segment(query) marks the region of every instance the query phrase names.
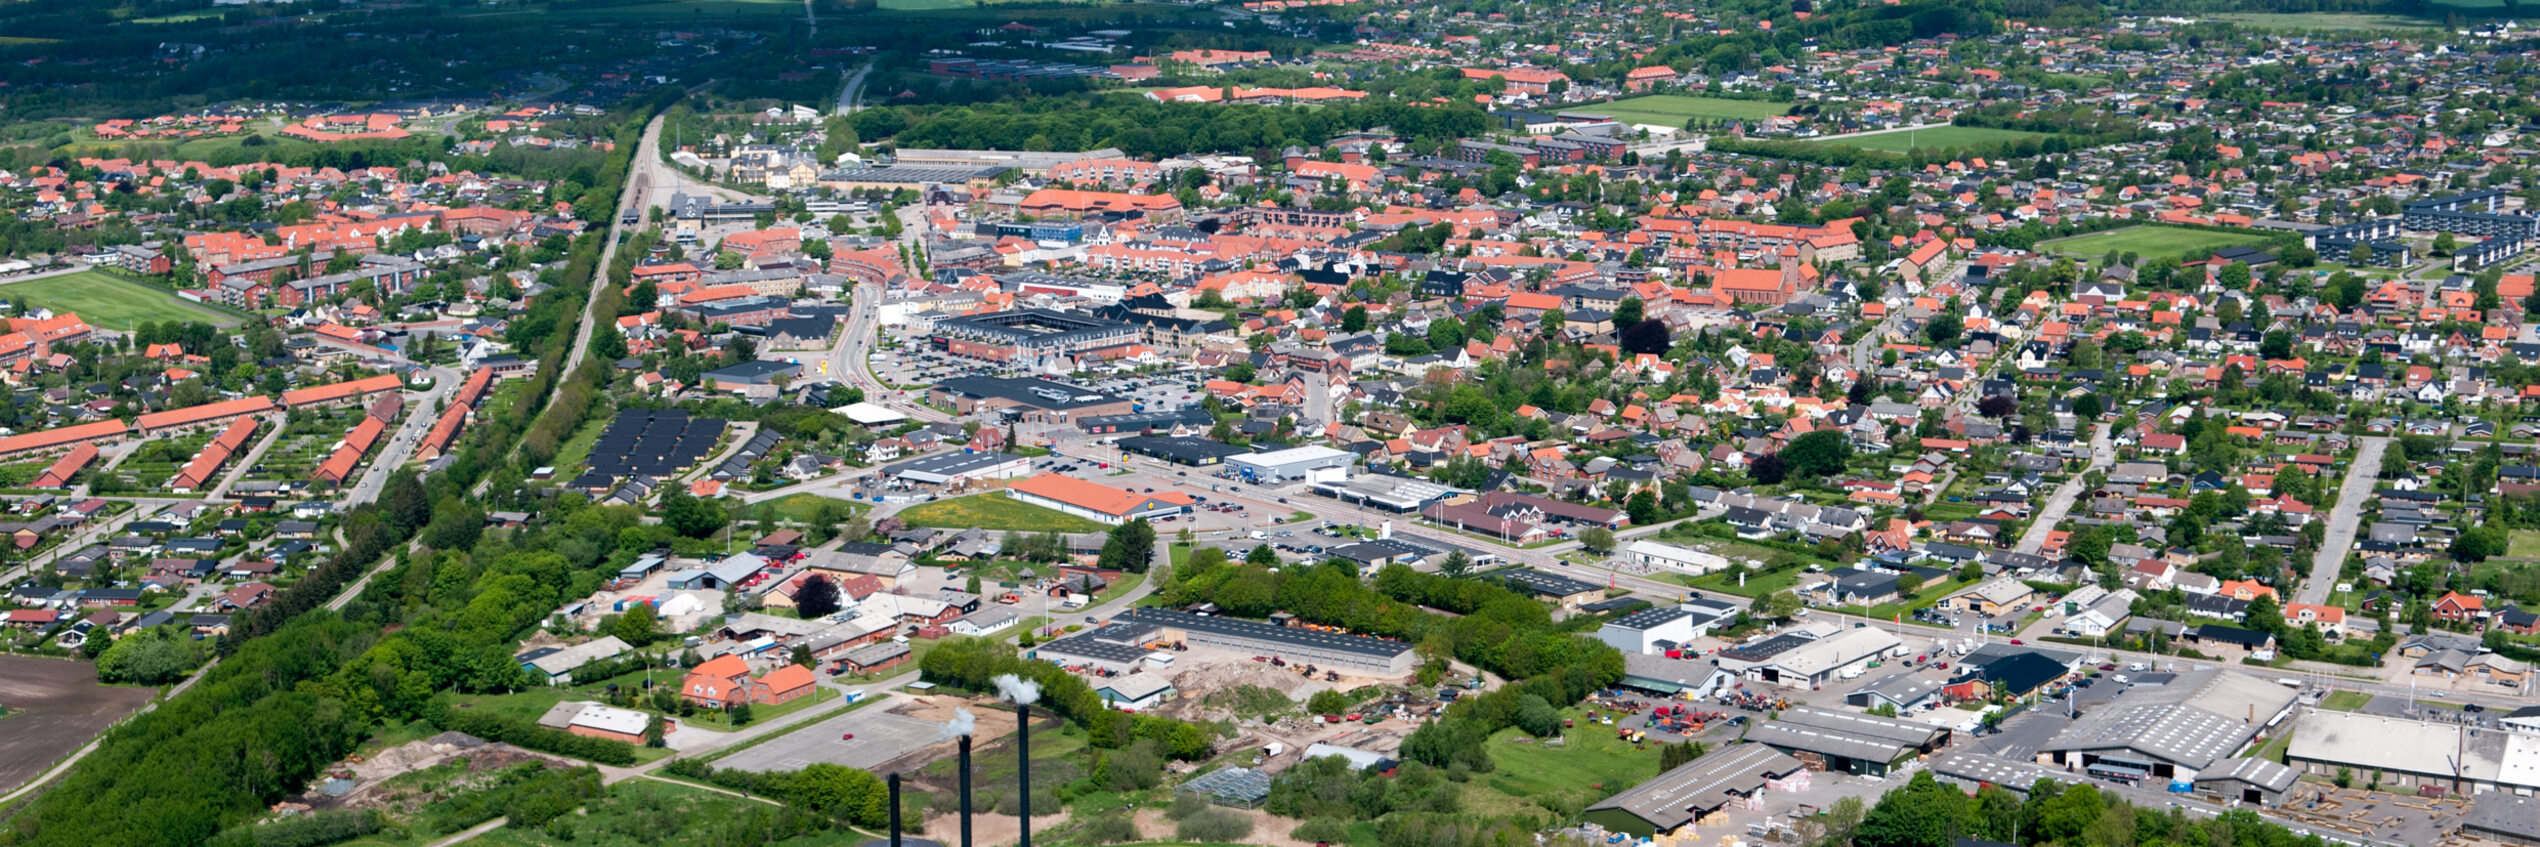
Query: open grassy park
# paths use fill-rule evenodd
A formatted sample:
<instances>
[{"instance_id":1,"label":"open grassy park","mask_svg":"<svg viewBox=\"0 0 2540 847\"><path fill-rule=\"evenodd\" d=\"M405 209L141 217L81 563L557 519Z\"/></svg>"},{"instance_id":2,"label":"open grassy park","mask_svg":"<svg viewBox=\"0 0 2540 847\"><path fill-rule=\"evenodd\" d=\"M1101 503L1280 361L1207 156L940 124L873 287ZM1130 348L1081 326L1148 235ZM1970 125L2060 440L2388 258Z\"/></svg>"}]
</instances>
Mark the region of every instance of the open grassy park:
<instances>
[{"instance_id":1,"label":"open grassy park","mask_svg":"<svg viewBox=\"0 0 2540 847\"><path fill-rule=\"evenodd\" d=\"M2047 134L2029 131L1980 127L1939 126L1830 139L1819 139L1815 143L1833 146L1845 146L1867 150L1902 153L1918 148L1929 150L1942 150L2030 138L2043 138Z\"/></svg>"},{"instance_id":2,"label":"open grassy park","mask_svg":"<svg viewBox=\"0 0 2540 847\"><path fill-rule=\"evenodd\" d=\"M129 331L142 322L192 321L224 326L239 324L237 317L204 305L188 302L165 290L121 278L102 271L82 271L71 274L0 284L0 298L61 312L75 312L91 326Z\"/></svg>"},{"instance_id":3,"label":"open grassy park","mask_svg":"<svg viewBox=\"0 0 2540 847\"><path fill-rule=\"evenodd\" d=\"M2149 256L2173 256L2234 246L2260 246L2272 243L2265 233L2219 231L2155 225L2142 225L2042 242L2037 246L2040 251L2079 258L2098 258L2111 251Z\"/></svg>"},{"instance_id":4,"label":"open grassy park","mask_svg":"<svg viewBox=\"0 0 2540 847\"><path fill-rule=\"evenodd\" d=\"M1753 120L1786 114L1791 109L1789 104L1766 101L1725 99L1677 95L1649 95L1580 107L1574 111L1611 115L1626 122L1680 127L1690 118L1725 120Z\"/></svg>"},{"instance_id":5,"label":"open grassy park","mask_svg":"<svg viewBox=\"0 0 2540 847\"><path fill-rule=\"evenodd\" d=\"M1106 531L1108 527L1095 521L1018 501L998 491L968 496L934 501L913 506L896 513L907 525L951 529L978 528L1003 531L1089 533Z\"/></svg>"}]
</instances>

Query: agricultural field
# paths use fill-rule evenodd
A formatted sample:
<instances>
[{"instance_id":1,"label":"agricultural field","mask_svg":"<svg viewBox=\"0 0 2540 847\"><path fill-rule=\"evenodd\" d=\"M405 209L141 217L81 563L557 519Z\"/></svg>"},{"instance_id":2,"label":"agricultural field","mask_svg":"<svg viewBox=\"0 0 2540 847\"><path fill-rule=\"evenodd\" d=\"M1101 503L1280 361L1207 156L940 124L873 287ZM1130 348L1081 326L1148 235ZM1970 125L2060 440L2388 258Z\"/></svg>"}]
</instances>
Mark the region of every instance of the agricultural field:
<instances>
[{"instance_id":1,"label":"agricultural field","mask_svg":"<svg viewBox=\"0 0 2540 847\"><path fill-rule=\"evenodd\" d=\"M919 504L898 512L897 516L910 526L958 529L976 527L991 530L1007 530L1039 532L1088 533L1107 531L1108 527L1095 521L1019 501L1000 493L992 492Z\"/></svg>"},{"instance_id":2,"label":"agricultural field","mask_svg":"<svg viewBox=\"0 0 2540 847\"><path fill-rule=\"evenodd\" d=\"M2149 256L2172 256L2234 246L2261 246L2273 243L2266 234L2255 232L2239 233L2153 225L2143 225L2042 242L2037 246L2040 251L2083 259L2096 259L2111 251Z\"/></svg>"},{"instance_id":3,"label":"agricultural field","mask_svg":"<svg viewBox=\"0 0 2540 847\"><path fill-rule=\"evenodd\" d=\"M1866 150L1901 153L1914 149L1941 150L2029 138L2043 138L2048 134L2028 131L1980 127L1941 126L1907 130L1901 130L1831 139L1821 139L1814 142L1823 145L1852 147Z\"/></svg>"},{"instance_id":4,"label":"agricultural field","mask_svg":"<svg viewBox=\"0 0 2540 847\"><path fill-rule=\"evenodd\" d=\"M140 708L157 694L157 688L138 686L107 686L97 682L94 667L87 662L0 654L0 708L6 708L8 732L0 741L0 791L14 790L90 740L109 725Z\"/></svg>"},{"instance_id":5,"label":"agricultural field","mask_svg":"<svg viewBox=\"0 0 2540 847\"><path fill-rule=\"evenodd\" d=\"M1678 95L1648 95L1599 104L1582 106L1574 111L1612 115L1625 122L1653 124L1680 127L1690 118L1725 120L1753 120L1787 114L1791 104L1762 101L1738 100Z\"/></svg>"},{"instance_id":6,"label":"agricultural field","mask_svg":"<svg viewBox=\"0 0 2540 847\"><path fill-rule=\"evenodd\" d=\"M239 319L216 309L180 299L175 293L94 270L0 285L0 298L61 312L74 312L93 327L129 331L142 322L193 321L228 327L240 323Z\"/></svg>"}]
</instances>

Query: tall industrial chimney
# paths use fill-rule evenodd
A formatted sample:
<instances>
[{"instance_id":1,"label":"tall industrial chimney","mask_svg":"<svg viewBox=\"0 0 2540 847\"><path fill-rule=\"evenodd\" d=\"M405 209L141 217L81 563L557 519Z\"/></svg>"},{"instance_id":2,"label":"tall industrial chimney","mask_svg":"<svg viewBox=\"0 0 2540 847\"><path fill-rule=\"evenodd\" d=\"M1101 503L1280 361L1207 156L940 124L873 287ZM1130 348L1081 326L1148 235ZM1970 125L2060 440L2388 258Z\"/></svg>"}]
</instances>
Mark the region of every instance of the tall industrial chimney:
<instances>
[{"instance_id":1,"label":"tall industrial chimney","mask_svg":"<svg viewBox=\"0 0 2540 847\"><path fill-rule=\"evenodd\" d=\"M901 790L901 776L896 770L887 775L889 809L888 813L889 847L902 847Z\"/></svg>"},{"instance_id":2,"label":"tall industrial chimney","mask_svg":"<svg viewBox=\"0 0 2540 847\"><path fill-rule=\"evenodd\" d=\"M966 734L959 737L959 773L958 780L960 847L973 847L972 836L972 737Z\"/></svg>"},{"instance_id":3,"label":"tall industrial chimney","mask_svg":"<svg viewBox=\"0 0 2540 847\"><path fill-rule=\"evenodd\" d=\"M1020 807L1020 847L1031 847L1030 821L1031 811L1031 791L1029 757L1029 705L1017 702L1018 716L1018 748Z\"/></svg>"}]
</instances>

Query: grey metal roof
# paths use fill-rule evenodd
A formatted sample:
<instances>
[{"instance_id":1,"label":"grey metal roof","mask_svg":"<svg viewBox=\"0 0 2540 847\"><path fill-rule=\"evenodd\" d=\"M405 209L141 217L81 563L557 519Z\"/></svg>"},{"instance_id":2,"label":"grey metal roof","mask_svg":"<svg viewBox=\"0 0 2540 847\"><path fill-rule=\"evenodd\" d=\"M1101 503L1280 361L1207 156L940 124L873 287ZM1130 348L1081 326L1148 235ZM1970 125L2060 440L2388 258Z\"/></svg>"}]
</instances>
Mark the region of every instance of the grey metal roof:
<instances>
[{"instance_id":1,"label":"grey metal roof","mask_svg":"<svg viewBox=\"0 0 2540 847\"><path fill-rule=\"evenodd\" d=\"M1742 744L1725 747L1618 794L1589 808L1593 809L1616 808L1649 822L1662 831L1677 829L1692 820L1692 809L1713 810L1736 798L1760 791L1768 779L1789 774L1804 767L1800 760L1761 744Z\"/></svg>"},{"instance_id":2,"label":"grey metal roof","mask_svg":"<svg viewBox=\"0 0 2540 847\"><path fill-rule=\"evenodd\" d=\"M2232 758L2226 766L2198 773L2196 782L2214 780L2233 780L2246 783L2279 793L2289 790L2297 780L2298 773L2286 766L2267 759L2255 757Z\"/></svg>"},{"instance_id":3,"label":"grey metal roof","mask_svg":"<svg viewBox=\"0 0 2540 847\"><path fill-rule=\"evenodd\" d=\"M1256 621L1195 614L1140 606L1120 614L1121 620L1226 637L1291 644L1302 647L1388 659L1413 649L1409 643L1368 637L1273 625Z\"/></svg>"},{"instance_id":4,"label":"grey metal roof","mask_svg":"<svg viewBox=\"0 0 2540 847\"><path fill-rule=\"evenodd\" d=\"M2505 791L2490 791L2478 795L2470 812L2462 822L2463 829L2480 833L2506 836L2519 841L2540 840L2540 798L2517 796Z\"/></svg>"}]
</instances>

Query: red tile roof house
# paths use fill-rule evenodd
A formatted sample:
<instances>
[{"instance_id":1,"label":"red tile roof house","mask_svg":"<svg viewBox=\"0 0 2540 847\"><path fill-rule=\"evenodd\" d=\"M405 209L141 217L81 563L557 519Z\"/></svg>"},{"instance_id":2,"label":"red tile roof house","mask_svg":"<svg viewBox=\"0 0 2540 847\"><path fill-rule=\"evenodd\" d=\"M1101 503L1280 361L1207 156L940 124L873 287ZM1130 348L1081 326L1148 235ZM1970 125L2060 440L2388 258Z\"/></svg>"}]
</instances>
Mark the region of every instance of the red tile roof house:
<instances>
[{"instance_id":1,"label":"red tile roof house","mask_svg":"<svg viewBox=\"0 0 2540 847\"><path fill-rule=\"evenodd\" d=\"M753 681L750 696L754 702L771 705L784 703L811 694L815 688L816 678L810 670L800 665L787 664Z\"/></svg>"},{"instance_id":2,"label":"red tile roof house","mask_svg":"<svg viewBox=\"0 0 2540 847\"><path fill-rule=\"evenodd\" d=\"M2431 612L2438 619L2448 621L2465 621L2484 616L2483 598L2454 592L2449 592L2434 603Z\"/></svg>"},{"instance_id":3,"label":"red tile roof house","mask_svg":"<svg viewBox=\"0 0 2540 847\"><path fill-rule=\"evenodd\" d=\"M745 661L734 655L726 654L704 662L689 670L683 677L680 691L683 698L697 705L716 708L728 708L732 705L748 701L750 692L749 668Z\"/></svg>"}]
</instances>

